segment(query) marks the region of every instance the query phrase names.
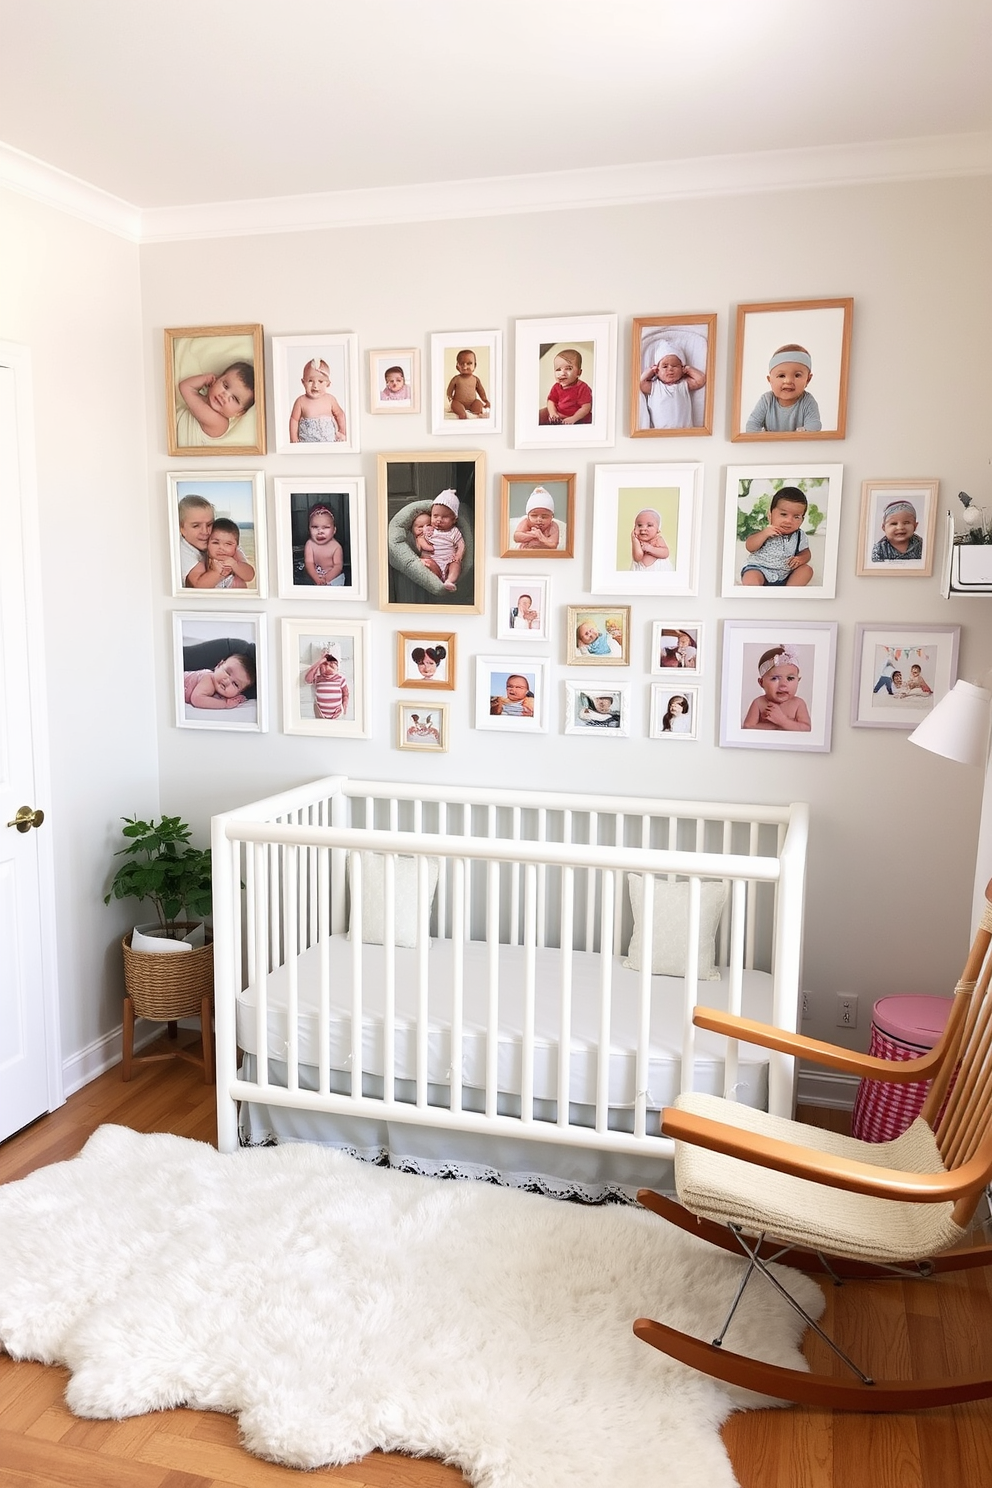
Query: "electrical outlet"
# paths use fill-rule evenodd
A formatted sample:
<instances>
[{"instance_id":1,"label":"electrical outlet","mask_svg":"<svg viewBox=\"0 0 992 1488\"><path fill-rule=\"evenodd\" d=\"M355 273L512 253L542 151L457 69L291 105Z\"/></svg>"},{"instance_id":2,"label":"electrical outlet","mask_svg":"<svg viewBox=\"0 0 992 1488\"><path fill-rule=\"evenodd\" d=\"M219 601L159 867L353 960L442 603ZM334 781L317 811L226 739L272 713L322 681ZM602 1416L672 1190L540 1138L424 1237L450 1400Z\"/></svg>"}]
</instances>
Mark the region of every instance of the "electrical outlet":
<instances>
[{"instance_id":1,"label":"electrical outlet","mask_svg":"<svg viewBox=\"0 0 992 1488\"><path fill-rule=\"evenodd\" d=\"M837 1003L836 1026L851 1029L856 1028L858 1023L858 994L844 993L836 993Z\"/></svg>"},{"instance_id":2,"label":"electrical outlet","mask_svg":"<svg viewBox=\"0 0 992 1488\"><path fill-rule=\"evenodd\" d=\"M807 992L803 992L802 997L802 1007L801 1014L802 1020L807 1020L810 1015L809 995Z\"/></svg>"}]
</instances>

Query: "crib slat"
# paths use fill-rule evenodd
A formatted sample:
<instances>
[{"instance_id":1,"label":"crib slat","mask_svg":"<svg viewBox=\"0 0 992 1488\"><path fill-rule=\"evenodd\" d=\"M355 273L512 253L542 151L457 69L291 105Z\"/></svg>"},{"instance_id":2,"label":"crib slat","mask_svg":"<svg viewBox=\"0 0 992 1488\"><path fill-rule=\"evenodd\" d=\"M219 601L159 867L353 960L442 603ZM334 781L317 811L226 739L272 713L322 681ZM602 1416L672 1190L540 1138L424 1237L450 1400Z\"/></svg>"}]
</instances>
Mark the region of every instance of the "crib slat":
<instances>
[{"instance_id":1,"label":"crib slat","mask_svg":"<svg viewBox=\"0 0 992 1488\"><path fill-rule=\"evenodd\" d=\"M756 926L756 895L750 895L748 904L745 963L750 970L754 967ZM748 851L750 856L757 856L759 849L759 825L758 821L751 821L750 826Z\"/></svg>"},{"instance_id":2,"label":"crib slat","mask_svg":"<svg viewBox=\"0 0 992 1488\"><path fill-rule=\"evenodd\" d=\"M363 1001L364 945L364 874L362 853L356 852L351 855L351 939L352 977L351 1002L351 1048L349 1057L351 1066L351 1095L355 1098L362 1096L364 1051Z\"/></svg>"},{"instance_id":3,"label":"crib slat","mask_svg":"<svg viewBox=\"0 0 992 1488\"><path fill-rule=\"evenodd\" d=\"M499 905L501 863L497 861L491 861L486 864L487 907L486 920L488 992L487 1003L486 1081L485 1098L487 1116L492 1117L498 1113L499 999Z\"/></svg>"},{"instance_id":4,"label":"crib slat","mask_svg":"<svg viewBox=\"0 0 992 1488\"><path fill-rule=\"evenodd\" d=\"M534 1058L536 990L536 872L534 864L528 864L525 869L523 942L525 951L524 980L524 1000L521 1035L521 1120L525 1125L534 1121Z\"/></svg>"},{"instance_id":5,"label":"crib slat","mask_svg":"<svg viewBox=\"0 0 992 1488\"><path fill-rule=\"evenodd\" d=\"M395 889L396 853L386 853L384 857L384 908L383 931L384 980L383 1041L383 1083L384 1099L391 1101L395 1098L396 952L395 937L396 894Z\"/></svg>"},{"instance_id":6,"label":"crib slat","mask_svg":"<svg viewBox=\"0 0 992 1488\"><path fill-rule=\"evenodd\" d=\"M453 955L451 1039L449 1084L450 1092L450 1109L454 1114L462 1111L463 1056L465 927L465 899L466 859L457 857L453 862L453 890L452 895L453 917L452 933Z\"/></svg>"},{"instance_id":7,"label":"crib slat","mask_svg":"<svg viewBox=\"0 0 992 1488\"><path fill-rule=\"evenodd\" d=\"M263 1087L268 1085L268 1043L267 1020L268 996L268 904L269 896L268 877L269 849L263 845L257 845L252 849L254 898L254 962L256 970L253 986L256 1002L256 1023L255 1036L256 1058L256 1082Z\"/></svg>"},{"instance_id":8,"label":"crib slat","mask_svg":"<svg viewBox=\"0 0 992 1488\"><path fill-rule=\"evenodd\" d=\"M281 853L283 864L283 920L285 928L284 952L287 972L287 1088L295 1092L299 1087L299 988L298 887L299 849L288 845Z\"/></svg>"},{"instance_id":9,"label":"crib slat","mask_svg":"<svg viewBox=\"0 0 992 1488\"><path fill-rule=\"evenodd\" d=\"M652 936L648 934L646 943L642 945L642 954L638 993L638 1026L635 1067L634 1136L644 1137L646 1133L647 1108L649 1096L650 1054L650 1027L653 960ZM654 908L654 875L642 875L642 922L646 932L649 925L653 931Z\"/></svg>"},{"instance_id":10,"label":"crib slat","mask_svg":"<svg viewBox=\"0 0 992 1488\"><path fill-rule=\"evenodd\" d=\"M331 909L330 876L332 865L332 853L326 848L318 848L314 854L316 865L317 940L319 947L318 1064L318 1090L326 1095L330 1089L330 927Z\"/></svg>"},{"instance_id":11,"label":"crib slat","mask_svg":"<svg viewBox=\"0 0 992 1488\"><path fill-rule=\"evenodd\" d=\"M732 932L729 973L728 1003L727 1012L736 1015L741 1015L743 984L744 936L747 887L746 881L738 879L733 882L731 893L731 916ZM727 1039L725 1062L724 1096L736 1100L739 1071L739 1041Z\"/></svg>"},{"instance_id":12,"label":"crib slat","mask_svg":"<svg viewBox=\"0 0 992 1488\"><path fill-rule=\"evenodd\" d=\"M692 1014L698 1000L698 962L700 910L701 904L701 880L696 876L690 876L689 883L685 957L682 1052L680 1086L681 1093L692 1091L694 1087L696 1030L692 1020Z\"/></svg>"},{"instance_id":13,"label":"crib slat","mask_svg":"<svg viewBox=\"0 0 992 1488\"><path fill-rule=\"evenodd\" d=\"M557 1124L560 1129L569 1126L570 1106L572 992L574 888L575 870L567 865L561 869L560 881L561 959L561 974L559 996L559 1029L557 1087Z\"/></svg>"},{"instance_id":14,"label":"crib slat","mask_svg":"<svg viewBox=\"0 0 992 1488\"><path fill-rule=\"evenodd\" d=\"M428 1101L429 963L429 921L430 905L428 859L422 855L416 859L416 893L417 917L416 923L417 961L416 1064L416 1102L419 1107L426 1108Z\"/></svg>"},{"instance_id":15,"label":"crib slat","mask_svg":"<svg viewBox=\"0 0 992 1488\"><path fill-rule=\"evenodd\" d=\"M602 935L600 963L600 1017L597 1061L596 1130L602 1134L608 1130L612 1005L613 958L612 921L613 876L609 873L602 873ZM650 926L650 915L645 923Z\"/></svg>"}]
</instances>

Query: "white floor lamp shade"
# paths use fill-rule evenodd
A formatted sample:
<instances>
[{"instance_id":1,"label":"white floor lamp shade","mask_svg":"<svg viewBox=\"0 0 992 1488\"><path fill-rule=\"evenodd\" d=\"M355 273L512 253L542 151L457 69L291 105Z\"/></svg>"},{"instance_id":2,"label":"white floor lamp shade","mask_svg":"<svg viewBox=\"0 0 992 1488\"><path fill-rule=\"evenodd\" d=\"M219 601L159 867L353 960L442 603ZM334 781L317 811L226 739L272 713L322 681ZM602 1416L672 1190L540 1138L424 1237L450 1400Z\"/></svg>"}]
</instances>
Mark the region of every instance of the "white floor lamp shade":
<instances>
[{"instance_id":1,"label":"white floor lamp shade","mask_svg":"<svg viewBox=\"0 0 992 1488\"><path fill-rule=\"evenodd\" d=\"M986 688L960 679L909 736L910 741L936 754L966 764L985 765L988 760L992 694Z\"/></svg>"}]
</instances>

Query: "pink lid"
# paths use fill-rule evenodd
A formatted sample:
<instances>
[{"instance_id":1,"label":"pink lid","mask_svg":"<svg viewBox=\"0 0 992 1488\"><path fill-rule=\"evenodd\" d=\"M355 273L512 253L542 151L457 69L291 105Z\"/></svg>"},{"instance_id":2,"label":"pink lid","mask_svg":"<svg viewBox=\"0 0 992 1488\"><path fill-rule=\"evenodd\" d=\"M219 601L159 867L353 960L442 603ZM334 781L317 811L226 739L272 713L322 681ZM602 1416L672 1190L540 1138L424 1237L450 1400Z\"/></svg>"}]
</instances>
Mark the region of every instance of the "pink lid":
<instances>
[{"instance_id":1,"label":"pink lid","mask_svg":"<svg viewBox=\"0 0 992 1488\"><path fill-rule=\"evenodd\" d=\"M953 998L922 995L894 995L875 1001L873 1012L873 1022L882 1032L915 1044L931 1047L935 1044L946 1024Z\"/></svg>"}]
</instances>

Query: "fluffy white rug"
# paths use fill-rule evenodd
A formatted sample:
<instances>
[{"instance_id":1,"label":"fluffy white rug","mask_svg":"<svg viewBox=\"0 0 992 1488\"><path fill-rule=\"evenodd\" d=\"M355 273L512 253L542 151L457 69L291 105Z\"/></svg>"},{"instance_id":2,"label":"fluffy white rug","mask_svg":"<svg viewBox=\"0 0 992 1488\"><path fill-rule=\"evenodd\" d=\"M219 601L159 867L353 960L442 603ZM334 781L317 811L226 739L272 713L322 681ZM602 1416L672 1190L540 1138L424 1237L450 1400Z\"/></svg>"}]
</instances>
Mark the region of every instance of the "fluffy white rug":
<instances>
[{"instance_id":1,"label":"fluffy white rug","mask_svg":"<svg viewBox=\"0 0 992 1488\"><path fill-rule=\"evenodd\" d=\"M81 1417L116 1418L182 1405L237 1414L248 1449L296 1468L352 1462L375 1448L442 1457L483 1488L649 1488L731 1488L736 1482L717 1429L733 1408L762 1403L674 1363L633 1337L631 1323L642 1314L709 1337L726 1310L742 1265L641 1210L585 1208L475 1183L447 1182L367 1167L333 1151L300 1144L221 1155L205 1144L104 1125L77 1157L0 1188L0 1340L11 1356L66 1364L72 1373L66 1401ZM728 1336L728 1347L800 1369L799 1320L766 1285L752 1285ZM814 1314L823 1297L813 1282L789 1272L793 1292Z\"/></svg>"}]
</instances>

